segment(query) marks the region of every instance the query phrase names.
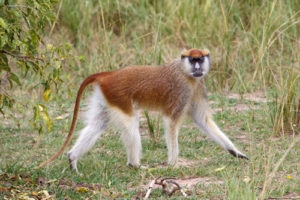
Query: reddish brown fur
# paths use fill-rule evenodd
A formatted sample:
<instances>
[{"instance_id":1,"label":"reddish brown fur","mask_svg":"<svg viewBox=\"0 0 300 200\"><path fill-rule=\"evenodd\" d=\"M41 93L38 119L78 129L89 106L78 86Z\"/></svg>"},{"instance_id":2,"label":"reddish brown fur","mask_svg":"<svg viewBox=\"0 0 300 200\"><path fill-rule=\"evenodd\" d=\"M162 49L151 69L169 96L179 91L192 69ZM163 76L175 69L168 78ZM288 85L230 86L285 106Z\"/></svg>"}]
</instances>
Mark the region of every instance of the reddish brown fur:
<instances>
[{"instance_id":1,"label":"reddish brown fur","mask_svg":"<svg viewBox=\"0 0 300 200\"><path fill-rule=\"evenodd\" d=\"M205 56L209 55L209 51L207 50L202 50L202 51L195 48L193 48L184 52L183 53L182 55L184 56L188 56L197 57Z\"/></svg>"},{"instance_id":2,"label":"reddish brown fur","mask_svg":"<svg viewBox=\"0 0 300 200\"><path fill-rule=\"evenodd\" d=\"M167 66L131 66L118 70L107 73L103 73L99 76L98 83L106 99L110 105L117 107L127 114L132 114L134 105L141 107L149 107L147 108L162 110L165 115L175 118L184 107L186 103L186 99L188 99L192 92L189 86L193 81L188 78L176 66L171 65Z\"/></svg>"}]
</instances>

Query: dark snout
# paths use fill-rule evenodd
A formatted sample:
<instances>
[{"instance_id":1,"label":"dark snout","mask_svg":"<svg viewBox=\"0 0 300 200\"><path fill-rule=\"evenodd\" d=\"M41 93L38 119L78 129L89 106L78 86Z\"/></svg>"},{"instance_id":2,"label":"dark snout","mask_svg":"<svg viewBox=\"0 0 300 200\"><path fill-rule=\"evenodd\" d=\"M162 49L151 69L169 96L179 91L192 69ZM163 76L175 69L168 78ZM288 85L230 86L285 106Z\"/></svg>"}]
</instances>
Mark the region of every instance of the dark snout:
<instances>
[{"instance_id":1,"label":"dark snout","mask_svg":"<svg viewBox=\"0 0 300 200\"><path fill-rule=\"evenodd\" d=\"M198 57L189 57L189 60L193 67L192 72L193 76L195 77L199 77L203 76L203 70L201 66L204 62L205 61L205 57L204 56L200 56Z\"/></svg>"},{"instance_id":2,"label":"dark snout","mask_svg":"<svg viewBox=\"0 0 300 200\"><path fill-rule=\"evenodd\" d=\"M203 73L201 69L197 70L196 68L195 72L193 69L193 76L195 77L199 77L203 76Z\"/></svg>"}]
</instances>

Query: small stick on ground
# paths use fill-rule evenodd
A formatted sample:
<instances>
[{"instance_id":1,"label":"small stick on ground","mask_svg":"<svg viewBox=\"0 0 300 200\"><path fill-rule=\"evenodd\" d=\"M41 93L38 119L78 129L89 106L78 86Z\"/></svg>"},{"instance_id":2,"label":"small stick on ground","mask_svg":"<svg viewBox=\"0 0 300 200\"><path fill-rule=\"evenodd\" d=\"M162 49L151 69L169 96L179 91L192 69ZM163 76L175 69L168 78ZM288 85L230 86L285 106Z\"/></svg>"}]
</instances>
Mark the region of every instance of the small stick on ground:
<instances>
[{"instance_id":1,"label":"small stick on ground","mask_svg":"<svg viewBox=\"0 0 300 200\"><path fill-rule=\"evenodd\" d=\"M162 186L162 192L166 194L170 197L171 196L178 190L179 190L184 197L187 197L187 195L183 190L179 184L175 181L175 178L168 177L160 179L160 177L159 177L154 180L150 182L148 190L144 198L144 200L147 200L151 192L154 185L155 184ZM174 187L171 188L173 189L169 190L168 185L170 185L171 184L176 186Z\"/></svg>"},{"instance_id":2,"label":"small stick on ground","mask_svg":"<svg viewBox=\"0 0 300 200\"><path fill-rule=\"evenodd\" d=\"M156 180L152 180L149 185L148 190L144 198L144 200L147 200L151 192Z\"/></svg>"},{"instance_id":3,"label":"small stick on ground","mask_svg":"<svg viewBox=\"0 0 300 200\"><path fill-rule=\"evenodd\" d=\"M177 189L180 190L180 191L184 197L187 197L187 195L178 183L172 180L169 180L166 182L171 183L177 186L176 190ZM174 193L176 191L175 189Z\"/></svg>"}]
</instances>

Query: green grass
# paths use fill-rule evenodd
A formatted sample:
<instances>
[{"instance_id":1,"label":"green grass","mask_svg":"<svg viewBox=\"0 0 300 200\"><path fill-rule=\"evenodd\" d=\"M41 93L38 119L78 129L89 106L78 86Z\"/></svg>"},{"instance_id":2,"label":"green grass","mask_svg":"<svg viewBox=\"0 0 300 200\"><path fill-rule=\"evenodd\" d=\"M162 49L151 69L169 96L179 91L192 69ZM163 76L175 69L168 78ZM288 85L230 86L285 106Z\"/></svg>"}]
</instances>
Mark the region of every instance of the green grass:
<instances>
[{"instance_id":1,"label":"green grass","mask_svg":"<svg viewBox=\"0 0 300 200\"><path fill-rule=\"evenodd\" d=\"M166 1L126 0L122 1L96 0L83 1L79 0L63 0L53 32L43 39L45 44L54 44L69 43L73 57L63 63L64 74L61 76L65 82L52 89L49 102L43 101L43 93L34 77L29 74L23 81L22 90L13 91L18 102L12 110L5 110L5 116L0 122L0 198L5 196L12 199L25 195L37 198L36 192L46 190L56 199L112 198L129 199L142 196L146 190L141 186L160 176L170 176L178 178L201 177L215 180L208 183L203 182L187 190L191 199L251 199L288 196L293 197L300 196L299 154L300 94L299 82L300 78L300 5L297 0L243 1L233 0L203 1L185 0ZM209 48L212 60L211 70L206 79L212 107L218 111L213 115L220 128L250 157L250 161L236 159L232 157L216 144L203 136L190 120L186 119L180 133L180 157L193 161L192 165L179 167L175 169L162 167L167 158L167 154L162 125L155 129L155 143L148 136L148 128L143 128L143 151L142 164L149 167L145 169L132 169L126 166L125 150L119 138L119 131L111 127L88 154L79 161L79 169L83 174L82 178L69 170L65 153L47 167L37 170L32 169L57 151L64 139L69 127L74 101L74 97L81 81L89 74L101 71L117 69L132 64L163 64L179 57L182 50L190 47ZM33 119L32 102L47 105L51 119L61 116L63 120L54 120L52 130L44 129L41 135L27 122ZM225 95L232 92L243 97L249 93L255 95L258 90L266 97L264 102L245 98L237 99ZM82 185L96 183L103 184L101 189L90 188L86 191L78 191ZM150 198L166 198L159 189L154 189ZM293 141L297 141L277 169L276 166ZM48 184L37 185L36 178L45 179ZM250 107L244 111L236 109L241 104ZM154 129L157 125L155 115L150 121ZM61 184L65 178L74 184ZM183 197L177 192L172 198L177 199ZM142 121L141 127L147 127L147 121ZM82 126L81 121L77 126L77 132ZM10 87L4 83L0 87Z\"/></svg>"},{"instance_id":2,"label":"green grass","mask_svg":"<svg viewBox=\"0 0 300 200\"><path fill-rule=\"evenodd\" d=\"M193 178L197 177L208 178L215 181L208 182L202 182L186 190L192 199L204 198L235 199L255 199L260 196L265 181L291 143L297 139L289 136L275 137L270 134L272 130L270 121L264 115L269 106L265 103L256 102L260 109L239 111L228 109L215 113L215 119L220 126L240 148L250 157L249 161L237 159L230 155L214 142L208 139L187 119L180 131L180 157L193 162L193 164L176 168L164 167L167 159L167 151L162 130L157 137L157 143L152 142L146 129L142 134L143 155L141 163L148 168L133 169L126 166L126 154L120 138L120 132L112 127L104 133L102 137L96 144L79 162L79 169L83 176L79 176L69 170L66 154L64 154L52 163L41 169L33 170L33 168L55 152L61 145L67 131L64 120L58 121L50 133L39 137L28 128L17 129L1 127L1 179L0 184L7 189L8 193L2 193L2 195L12 195L12 191L19 190L26 194L47 190L54 198L61 199L68 197L72 199L80 199L89 197L93 199L102 198L132 198L138 195L144 195L147 190L141 186L146 185L155 178L160 177ZM280 197L288 195L299 196L299 189L300 177L299 170L300 154L299 141L289 153L272 177L266 188L265 197ZM216 94L209 97L219 104L221 97L225 108L235 107L238 101L250 104L247 100L235 100ZM102 183L102 189L88 189L88 191L77 191L82 183ZM32 184L23 178L16 180L11 179L5 175L21 176L25 173L30 173ZM78 185L62 187L60 181L69 177ZM161 194L161 189L155 189L151 194L151 198L167 198ZM39 177L43 177L51 183L38 185L35 180ZM180 193L176 193L172 198L182 198ZM141 125L146 127L147 121L142 120ZM17 193L11 196L15 198L21 194ZM79 123L77 130L83 125ZM226 167L219 171L216 169ZM75 136L71 143L75 141Z\"/></svg>"}]
</instances>

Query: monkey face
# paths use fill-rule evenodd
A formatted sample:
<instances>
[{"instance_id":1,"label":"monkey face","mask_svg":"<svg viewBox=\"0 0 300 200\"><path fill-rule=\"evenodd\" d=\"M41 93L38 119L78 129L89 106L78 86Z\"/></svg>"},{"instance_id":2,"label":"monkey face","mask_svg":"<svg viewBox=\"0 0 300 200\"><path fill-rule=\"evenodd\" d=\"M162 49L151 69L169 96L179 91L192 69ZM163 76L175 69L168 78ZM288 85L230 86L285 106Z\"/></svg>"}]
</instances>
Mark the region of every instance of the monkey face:
<instances>
[{"instance_id":1,"label":"monkey face","mask_svg":"<svg viewBox=\"0 0 300 200\"><path fill-rule=\"evenodd\" d=\"M189 75L195 77L201 77L208 73L210 65L210 63L209 52L206 50L200 51L202 50L195 49L191 49L186 51L181 55L181 60L183 63L183 70Z\"/></svg>"}]
</instances>

